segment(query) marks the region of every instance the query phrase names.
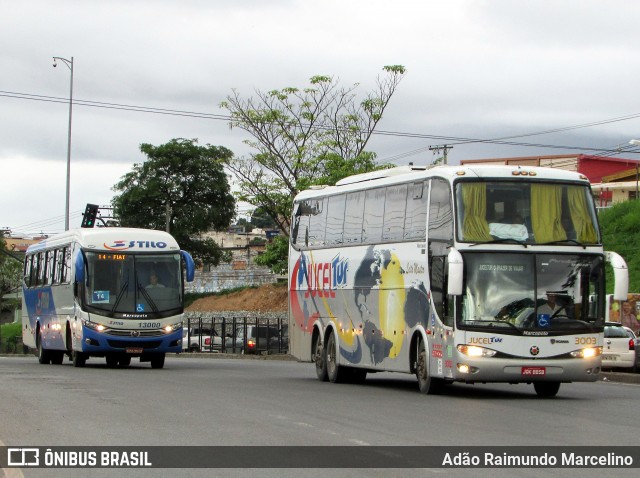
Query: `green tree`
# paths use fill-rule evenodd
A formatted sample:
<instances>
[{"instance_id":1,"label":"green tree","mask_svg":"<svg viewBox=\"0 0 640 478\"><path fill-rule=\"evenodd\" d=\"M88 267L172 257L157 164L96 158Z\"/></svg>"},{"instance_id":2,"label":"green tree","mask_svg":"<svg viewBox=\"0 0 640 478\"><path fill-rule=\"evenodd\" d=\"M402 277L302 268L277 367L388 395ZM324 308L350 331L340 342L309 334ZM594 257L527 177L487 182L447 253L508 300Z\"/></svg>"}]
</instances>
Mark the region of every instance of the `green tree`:
<instances>
[{"instance_id":1,"label":"green tree","mask_svg":"<svg viewBox=\"0 0 640 478\"><path fill-rule=\"evenodd\" d=\"M3 299L5 295L15 292L19 287L21 283L21 278L23 267L22 262L10 253L6 251L6 242L2 233L0 231L0 310L2 310L3 304Z\"/></svg>"},{"instance_id":2,"label":"green tree","mask_svg":"<svg viewBox=\"0 0 640 478\"><path fill-rule=\"evenodd\" d=\"M605 250L614 251L621 255L627 263L629 278L629 292L636 293L640 292L640 233L638 233L638 225L640 221L640 200L619 203L600 212L599 218ZM607 276L607 293L613 293L613 277L610 272Z\"/></svg>"},{"instance_id":3,"label":"green tree","mask_svg":"<svg viewBox=\"0 0 640 478\"><path fill-rule=\"evenodd\" d=\"M275 222L273 220L263 208L259 207L253 211L251 215L251 219L250 223L252 227L263 229L272 229L277 227Z\"/></svg>"},{"instance_id":4,"label":"green tree","mask_svg":"<svg viewBox=\"0 0 640 478\"><path fill-rule=\"evenodd\" d=\"M285 235L289 234L292 200L298 192L313 184L323 183L331 185L344 176L378 169L374 153L364 151L368 142L406 70L402 65L384 66L383 74L377 77L377 88L361 101L357 102L355 91L358 85L343 88L333 77L320 75L310 78L310 85L302 89L291 87L265 92L257 91L255 98L243 99L236 90L220 105L231 113L230 125L246 130L254 139L244 141L255 150L248 158L230 158L224 162L238 179L240 191L237 198L260 208L268 214Z\"/></svg>"},{"instance_id":5,"label":"green tree","mask_svg":"<svg viewBox=\"0 0 640 478\"><path fill-rule=\"evenodd\" d=\"M174 236L182 248L189 251L198 262L217 264L221 257L221 249L212 239L199 237L202 232L225 229L230 223L235 213L235 203L222 163L232 160L233 152L221 146L199 146L196 139L174 139L165 144L158 146L144 143L139 148L148 158L144 163L134 165L132 171L123 176L112 189L119 194L112 199L115 214L122 226L166 230Z\"/></svg>"},{"instance_id":6,"label":"green tree","mask_svg":"<svg viewBox=\"0 0 640 478\"><path fill-rule=\"evenodd\" d=\"M287 259L288 255L288 237L282 236L276 236L271 243L267 245L264 253L256 257L255 263L269 267L275 274L286 274L288 267Z\"/></svg>"}]
</instances>

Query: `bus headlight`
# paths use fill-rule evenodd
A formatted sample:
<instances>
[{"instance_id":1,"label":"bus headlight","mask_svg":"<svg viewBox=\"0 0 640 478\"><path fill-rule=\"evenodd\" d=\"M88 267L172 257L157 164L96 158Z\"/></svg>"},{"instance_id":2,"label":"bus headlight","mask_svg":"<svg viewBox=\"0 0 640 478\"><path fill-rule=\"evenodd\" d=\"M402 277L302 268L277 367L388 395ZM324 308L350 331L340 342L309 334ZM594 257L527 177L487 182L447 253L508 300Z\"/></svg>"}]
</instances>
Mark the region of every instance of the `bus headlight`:
<instances>
[{"instance_id":1,"label":"bus headlight","mask_svg":"<svg viewBox=\"0 0 640 478\"><path fill-rule=\"evenodd\" d=\"M164 331L167 333L170 333L182 328L183 324L184 323L180 322L172 325L168 325L164 327Z\"/></svg>"},{"instance_id":2,"label":"bus headlight","mask_svg":"<svg viewBox=\"0 0 640 478\"><path fill-rule=\"evenodd\" d=\"M602 355L602 347L590 347L570 352L570 355L575 358L593 358Z\"/></svg>"},{"instance_id":3,"label":"bus headlight","mask_svg":"<svg viewBox=\"0 0 640 478\"><path fill-rule=\"evenodd\" d=\"M482 347L476 346L462 345L458 345L457 350L461 353L470 357L493 357L496 353L496 351Z\"/></svg>"},{"instance_id":4,"label":"bus headlight","mask_svg":"<svg viewBox=\"0 0 640 478\"><path fill-rule=\"evenodd\" d=\"M102 332L107 329L106 328L106 327L101 324L95 323L88 320L83 320L83 325L90 329L100 332Z\"/></svg>"}]
</instances>

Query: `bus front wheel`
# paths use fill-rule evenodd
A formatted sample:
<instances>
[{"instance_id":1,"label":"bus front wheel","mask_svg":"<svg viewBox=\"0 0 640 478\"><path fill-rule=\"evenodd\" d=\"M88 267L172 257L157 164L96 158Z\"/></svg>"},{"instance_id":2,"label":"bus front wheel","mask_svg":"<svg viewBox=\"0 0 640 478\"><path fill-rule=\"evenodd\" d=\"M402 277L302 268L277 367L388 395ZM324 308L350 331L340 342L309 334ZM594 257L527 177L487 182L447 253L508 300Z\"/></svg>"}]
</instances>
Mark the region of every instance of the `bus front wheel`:
<instances>
[{"instance_id":1,"label":"bus front wheel","mask_svg":"<svg viewBox=\"0 0 640 478\"><path fill-rule=\"evenodd\" d=\"M154 356L153 356L150 361L151 363L151 367L154 369L160 369L164 367L165 359L165 354L158 354Z\"/></svg>"},{"instance_id":2,"label":"bus front wheel","mask_svg":"<svg viewBox=\"0 0 640 478\"><path fill-rule=\"evenodd\" d=\"M86 355L83 353L76 350L72 351L72 362L74 367L84 367L86 362Z\"/></svg>"},{"instance_id":3,"label":"bus front wheel","mask_svg":"<svg viewBox=\"0 0 640 478\"><path fill-rule=\"evenodd\" d=\"M534 382L534 388L538 397L544 398L548 398L555 397L559 390L560 386L560 382Z\"/></svg>"},{"instance_id":4,"label":"bus front wheel","mask_svg":"<svg viewBox=\"0 0 640 478\"><path fill-rule=\"evenodd\" d=\"M118 363L118 356L114 354L108 354L107 353L106 358L107 367L112 368L113 368L117 367Z\"/></svg>"},{"instance_id":5,"label":"bus front wheel","mask_svg":"<svg viewBox=\"0 0 640 478\"><path fill-rule=\"evenodd\" d=\"M420 392L426 394L437 394L441 393L443 385L443 380L432 377L429 372L426 352L424 342L420 341L418 351L418 355L416 367L416 375Z\"/></svg>"}]
</instances>

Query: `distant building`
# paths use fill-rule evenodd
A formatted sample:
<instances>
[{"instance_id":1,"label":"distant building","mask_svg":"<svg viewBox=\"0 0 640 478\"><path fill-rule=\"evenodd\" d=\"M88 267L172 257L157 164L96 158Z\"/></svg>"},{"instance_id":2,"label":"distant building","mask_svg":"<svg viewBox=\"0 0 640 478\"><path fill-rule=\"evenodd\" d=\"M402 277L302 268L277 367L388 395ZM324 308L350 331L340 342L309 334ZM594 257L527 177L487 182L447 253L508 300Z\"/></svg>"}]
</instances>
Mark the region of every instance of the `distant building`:
<instances>
[{"instance_id":1,"label":"distant building","mask_svg":"<svg viewBox=\"0 0 640 478\"><path fill-rule=\"evenodd\" d=\"M5 237L4 239L6 243L6 249L10 251L19 252L24 253L30 245L37 243L47 238L47 236L31 237L21 236L17 236L13 236Z\"/></svg>"},{"instance_id":2,"label":"distant building","mask_svg":"<svg viewBox=\"0 0 640 478\"><path fill-rule=\"evenodd\" d=\"M227 263L222 263L215 267L210 264L204 264L201 270L196 271L195 281L186 285L186 289L190 292L216 292L221 290L247 286L258 286L263 284L276 282L277 278L268 267L255 264L255 258L264 252L268 239L265 231L256 228L249 233L244 232L244 226L233 226L226 232L210 232L202 235L211 238L225 251L231 253L231 261Z\"/></svg>"}]
</instances>

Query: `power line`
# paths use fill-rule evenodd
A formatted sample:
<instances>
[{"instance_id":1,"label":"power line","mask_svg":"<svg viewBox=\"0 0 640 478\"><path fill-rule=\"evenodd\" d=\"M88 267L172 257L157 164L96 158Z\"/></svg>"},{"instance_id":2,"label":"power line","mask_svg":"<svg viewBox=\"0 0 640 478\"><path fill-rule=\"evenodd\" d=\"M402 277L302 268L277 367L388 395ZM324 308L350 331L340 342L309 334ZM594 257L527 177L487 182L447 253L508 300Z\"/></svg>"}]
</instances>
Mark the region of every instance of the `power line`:
<instances>
[{"instance_id":1,"label":"power line","mask_svg":"<svg viewBox=\"0 0 640 478\"><path fill-rule=\"evenodd\" d=\"M559 145L510 141L506 140L554 133L596 126L640 118L640 113L628 115L575 125L489 139L450 136L379 130L373 130L372 135L438 140L443 141L450 145L458 145L478 143L528 147L590 151L606 153L612 149L596 148L586 148L582 146ZM124 104L103 102L89 100L73 99L74 105L147 113L226 121L233 121L232 116L208 113ZM69 104L68 98L4 91L0 91L0 97ZM427 147L398 155L399 158L409 156L430 149ZM315 127L319 129L325 128Z\"/></svg>"}]
</instances>

